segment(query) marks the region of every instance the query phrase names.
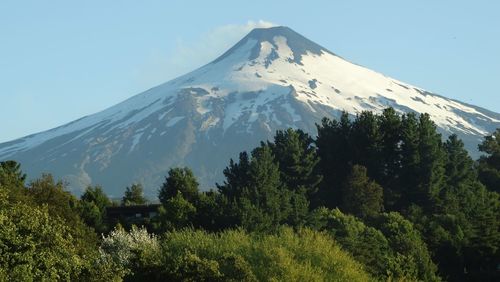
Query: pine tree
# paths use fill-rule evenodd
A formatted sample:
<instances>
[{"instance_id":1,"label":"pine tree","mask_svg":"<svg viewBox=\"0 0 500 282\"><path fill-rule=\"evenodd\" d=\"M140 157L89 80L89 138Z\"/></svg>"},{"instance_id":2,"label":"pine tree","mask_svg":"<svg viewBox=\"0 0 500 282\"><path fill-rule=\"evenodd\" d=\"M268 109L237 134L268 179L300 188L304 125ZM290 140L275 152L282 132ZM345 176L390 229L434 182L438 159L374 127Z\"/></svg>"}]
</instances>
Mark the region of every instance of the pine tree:
<instances>
[{"instance_id":1,"label":"pine tree","mask_svg":"<svg viewBox=\"0 0 500 282\"><path fill-rule=\"evenodd\" d=\"M401 210L405 207L408 207L410 203L410 192L416 189L419 181L418 173L416 173L419 168L420 160L420 156L418 148L419 144L418 121L414 113L409 113L402 116L401 133L401 184L400 182L401 187L392 191L399 200L394 207L395 210Z\"/></svg>"},{"instance_id":2,"label":"pine tree","mask_svg":"<svg viewBox=\"0 0 500 282\"><path fill-rule=\"evenodd\" d=\"M226 179L223 185L218 185L221 196L225 198L227 202L227 213L232 214L236 220L236 224L250 230L271 230L283 223L294 223L302 222L308 210L308 202L303 193L303 188L299 191L294 191L289 189L281 182L280 175L279 166L269 146L265 144L261 144L261 146L253 150L249 161L247 154L240 154L240 163L230 162L230 166L226 168L224 172Z\"/></svg>"},{"instance_id":3,"label":"pine tree","mask_svg":"<svg viewBox=\"0 0 500 282\"><path fill-rule=\"evenodd\" d=\"M383 165L381 165L381 137L377 118L371 111L364 111L357 115L352 125L352 131L350 135L349 145L354 149L351 152L354 165L355 163L366 167L368 175L373 179L382 179Z\"/></svg>"},{"instance_id":4,"label":"pine tree","mask_svg":"<svg viewBox=\"0 0 500 282\"><path fill-rule=\"evenodd\" d=\"M100 232L104 232L106 228L104 221L106 214L106 207L110 206L111 202L100 186L94 186L96 187L89 186L85 191L80 198L80 202L81 216L84 221L87 225L91 226Z\"/></svg>"},{"instance_id":5,"label":"pine tree","mask_svg":"<svg viewBox=\"0 0 500 282\"><path fill-rule=\"evenodd\" d=\"M197 200L199 196L198 183L192 171L189 168L185 167L183 168L176 168L170 169L164 183L162 185L159 192L159 198L161 203L166 203L170 199L181 193L183 198L189 202L193 203Z\"/></svg>"},{"instance_id":6,"label":"pine tree","mask_svg":"<svg viewBox=\"0 0 500 282\"><path fill-rule=\"evenodd\" d=\"M456 187L462 183L470 182L475 180L476 176L474 168L474 162L468 153L464 146L463 141L458 138L454 133L453 135L449 136L448 140L445 142L444 147L447 157L445 169L446 180L447 186L452 187Z\"/></svg>"},{"instance_id":7,"label":"pine tree","mask_svg":"<svg viewBox=\"0 0 500 282\"><path fill-rule=\"evenodd\" d=\"M382 187L373 181L370 180L367 175L367 170L364 166L355 165L343 186L343 193L342 210L361 218L372 217L383 211L383 191Z\"/></svg>"},{"instance_id":8,"label":"pine tree","mask_svg":"<svg viewBox=\"0 0 500 282\"><path fill-rule=\"evenodd\" d=\"M317 125L318 135L316 142L320 159L320 171L323 176L323 180L320 187L320 191L313 201L317 207L321 205L332 208L339 206L342 199L342 192L341 185L345 180L350 170L352 163L352 148L350 142L350 136L352 132L352 123L347 112L343 112L339 121L323 118L321 125Z\"/></svg>"},{"instance_id":9,"label":"pine tree","mask_svg":"<svg viewBox=\"0 0 500 282\"><path fill-rule=\"evenodd\" d=\"M14 161L10 160L11 161L6 161L0 162L0 185L5 187L10 186L19 187L23 187L26 179L26 175L22 172L20 164Z\"/></svg>"},{"instance_id":10,"label":"pine tree","mask_svg":"<svg viewBox=\"0 0 500 282\"><path fill-rule=\"evenodd\" d=\"M0 163L0 186L8 189L9 196L11 201L25 201L26 194L25 187L26 174L22 172L20 164L14 161L5 161Z\"/></svg>"},{"instance_id":11,"label":"pine tree","mask_svg":"<svg viewBox=\"0 0 500 282\"><path fill-rule=\"evenodd\" d=\"M483 142L479 146L479 150L487 154L483 156L479 159L479 179L490 191L494 191L500 194L500 127L491 136L486 136Z\"/></svg>"},{"instance_id":12,"label":"pine tree","mask_svg":"<svg viewBox=\"0 0 500 282\"><path fill-rule=\"evenodd\" d=\"M126 206L135 205L143 205L147 203L147 199L144 197L143 192L143 188L141 184L132 184L131 186L126 188L126 190L122 199L122 205Z\"/></svg>"},{"instance_id":13,"label":"pine tree","mask_svg":"<svg viewBox=\"0 0 500 282\"><path fill-rule=\"evenodd\" d=\"M220 193L229 199L234 199L240 197L243 191L243 188L247 186L247 184L250 180L250 161L247 152L241 152L239 155L239 162L235 162L231 158L229 166L224 169L223 173L226 179L222 185L218 184L217 183L217 187Z\"/></svg>"},{"instance_id":14,"label":"pine tree","mask_svg":"<svg viewBox=\"0 0 500 282\"><path fill-rule=\"evenodd\" d=\"M421 114L419 120L419 143L418 147L420 160L417 172L418 178L418 184L411 192L413 196L415 203L431 210L434 202L438 197L444 184L445 160L445 154L442 146L441 135L437 131L434 123L428 114Z\"/></svg>"},{"instance_id":15,"label":"pine tree","mask_svg":"<svg viewBox=\"0 0 500 282\"><path fill-rule=\"evenodd\" d=\"M393 108L386 108L378 118L379 127L378 126L381 137L381 151L379 165L381 168L381 176L375 180L384 187L384 200L386 208L392 209L399 200L401 196L398 190L401 184L401 135L402 125L401 116L397 114Z\"/></svg>"},{"instance_id":16,"label":"pine tree","mask_svg":"<svg viewBox=\"0 0 500 282\"><path fill-rule=\"evenodd\" d=\"M272 149L274 155L279 165L281 179L287 188L297 192L304 188L307 192L307 195L312 196L317 192L319 184L322 178L318 171L317 167L319 160L311 137L307 134L300 130L287 129L286 131L277 130L273 143L268 142L268 146Z\"/></svg>"}]
</instances>

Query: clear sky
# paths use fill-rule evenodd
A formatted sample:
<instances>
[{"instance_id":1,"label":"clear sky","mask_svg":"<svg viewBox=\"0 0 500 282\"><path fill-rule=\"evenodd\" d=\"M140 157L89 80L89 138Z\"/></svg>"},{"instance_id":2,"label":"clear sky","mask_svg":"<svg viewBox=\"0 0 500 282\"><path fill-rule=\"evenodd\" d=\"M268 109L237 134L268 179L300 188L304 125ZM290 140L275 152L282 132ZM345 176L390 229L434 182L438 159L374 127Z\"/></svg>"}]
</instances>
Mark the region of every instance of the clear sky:
<instances>
[{"instance_id":1,"label":"clear sky","mask_svg":"<svg viewBox=\"0 0 500 282\"><path fill-rule=\"evenodd\" d=\"M406 82L445 96L500 112L500 95L497 84L500 80L500 1L475 0L363 1L292 1L215 1L117 1L41 1L1 0L0 5L0 142L52 128L104 109L145 90L205 64L219 55L256 26L266 26L270 23L287 26L348 60Z\"/></svg>"}]
</instances>

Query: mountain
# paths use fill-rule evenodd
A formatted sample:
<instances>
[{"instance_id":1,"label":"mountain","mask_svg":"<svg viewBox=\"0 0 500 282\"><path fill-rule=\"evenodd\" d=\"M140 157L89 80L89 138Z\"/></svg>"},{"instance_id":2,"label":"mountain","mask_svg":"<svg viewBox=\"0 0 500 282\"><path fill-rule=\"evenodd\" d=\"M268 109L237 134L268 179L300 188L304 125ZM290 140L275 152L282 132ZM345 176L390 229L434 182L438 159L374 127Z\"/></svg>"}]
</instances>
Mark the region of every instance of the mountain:
<instances>
[{"instance_id":1,"label":"mountain","mask_svg":"<svg viewBox=\"0 0 500 282\"><path fill-rule=\"evenodd\" d=\"M379 111L390 106L401 112L429 113L444 135L455 133L464 139L469 149L477 154L476 148L483 136L500 126L500 114L434 94L349 62L286 27L275 27L264 29L255 29L220 57L199 69L146 91L108 109L50 130L0 144L0 160L13 159L21 162L25 171L32 177L48 171L68 181L72 190L78 195L87 184L101 184L109 195L120 196L126 186L134 182L141 182L150 196L154 196L169 168L176 166L190 166L204 188L214 187L214 183L222 180L222 170L240 151L252 149L262 140L270 139L276 130L290 127L302 129L312 134L316 132L315 124L323 117L336 118L343 109L353 114L365 110Z\"/></svg>"}]
</instances>

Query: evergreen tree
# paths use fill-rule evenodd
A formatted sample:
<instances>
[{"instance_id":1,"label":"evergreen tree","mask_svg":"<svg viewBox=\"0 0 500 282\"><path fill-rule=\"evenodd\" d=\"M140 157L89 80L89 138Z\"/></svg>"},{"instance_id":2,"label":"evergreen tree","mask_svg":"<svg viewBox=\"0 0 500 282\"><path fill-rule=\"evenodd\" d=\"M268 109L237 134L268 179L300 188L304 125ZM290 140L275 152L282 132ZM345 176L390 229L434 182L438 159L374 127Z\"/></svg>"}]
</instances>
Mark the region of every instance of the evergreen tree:
<instances>
[{"instance_id":1,"label":"evergreen tree","mask_svg":"<svg viewBox=\"0 0 500 282\"><path fill-rule=\"evenodd\" d=\"M147 203L147 199L144 197L143 192L143 188L141 184L132 184L130 187L126 187L126 190L122 199L122 205L126 206L135 205L143 205Z\"/></svg>"},{"instance_id":2,"label":"evergreen tree","mask_svg":"<svg viewBox=\"0 0 500 282\"><path fill-rule=\"evenodd\" d=\"M391 209L394 207L401 197L399 189L401 182L401 135L402 125L401 116L397 114L393 108L386 108L378 118L381 147L381 152L379 161L379 165L381 169L381 176L375 180L384 187L384 199L386 208Z\"/></svg>"},{"instance_id":3,"label":"evergreen tree","mask_svg":"<svg viewBox=\"0 0 500 282\"><path fill-rule=\"evenodd\" d=\"M174 198L177 194L181 193L183 198L192 203L198 199L199 194L198 187L199 185L192 171L189 168L185 167L183 168L176 168L170 169L164 183L162 185L159 192L159 198L161 203L166 203L170 199Z\"/></svg>"},{"instance_id":4,"label":"evergreen tree","mask_svg":"<svg viewBox=\"0 0 500 282\"><path fill-rule=\"evenodd\" d=\"M401 186L399 190L394 189L393 192L399 200L394 207L395 210L401 210L405 207L408 207L410 203L410 194L412 190L415 190L418 185L419 179L417 172L419 168L420 160L420 156L418 148L419 144L419 127L417 118L414 113L409 113L402 116L401 133Z\"/></svg>"},{"instance_id":5,"label":"evergreen tree","mask_svg":"<svg viewBox=\"0 0 500 282\"><path fill-rule=\"evenodd\" d=\"M486 136L483 142L479 146L479 150L487 154L483 156L479 159L479 179L490 191L494 191L500 194L500 127L491 136Z\"/></svg>"},{"instance_id":6,"label":"evergreen tree","mask_svg":"<svg viewBox=\"0 0 500 282\"><path fill-rule=\"evenodd\" d=\"M341 207L347 213L349 213L361 218L372 217L383 211L383 191L382 187L373 181L370 180L367 175L367 170L364 166L355 165L343 186L343 201Z\"/></svg>"},{"instance_id":7,"label":"evergreen tree","mask_svg":"<svg viewBox=\"0 0 500 282\"><path fill-rule=\"evenodd\" d=\"M250 161L245 153L240 154L240 163L235 163L231 161L229 166L224 171L226 178L224 185L218 185L219 191L227 200L228 206L230 211L228 213L234 215L238 225L250 230L271 230L280 224L290 221L299 220L306 216L308 204L306 199L299 196L303 191L293 191L286 188L281 181L279 167L268 145L262 144L261 146L253 150Z\"/></svg>"},{"instance_id":8,"label":"evergreen tree","mask_svg":"<svg viewBox=\"0 0 500 282\"><path fill-rule=\"evenodd\" d=\"M444 145L444 150L445 148L447 158L445 168L446 182L447 186L452 187L456 187L463 183L474 181L476 178L476 174L474 168L474 162L468 153L464 146L464 143L456 136L458 135L452 134L448 139Z\"/></svg>"},{"instance_id":9,"label":"evergreen tree","mask_svg":"<svg viewBox=\"0 0 500 282\"><path fill-rule=\"evenodd\" d=\"M352 130L349 143L352 148L354 148L351 152L354 165L355 164L363 165L367 170L368 175L373 179L382 179L383 165L380 164L381 158L381 138L377 116L369 111L364 111L357 115L352 125Z\"/></svg>"},{"instance_id":10,"label":"evergreen tree","mask_svg":"<svg viewBox=\"0 0 500 282\"><path fill-rule=\"evenodd\" d=\"M111 202L100 186L88 186L85 191L80 198L81 212L81 216L85 223L90 226L96 229L96 231L103 232L106 230L106 225L105 227L104 221L106 214L106 207L110 206Z\"/></svg>"},{"instance_id":11,"label":"evergreen tree","mask_svg":"<svg viewBox=\"0 0 500 282\"><path fill-rule=\"evenodd\" d=\"M276 225L284 218L282 212L284 207L287 208L287 202L282 196L280 192L283 188L280 178L278 165L275 161L269 146L262 146L257 148L253 151L249 169L249 180L243 188L241 201L243 210L241 212L242 224L249 229L260 228L265 229ZM254 226L254 224L259 225L261 226Z\"/></svg>"},{"instance_id":12,"label":"evergreen tree","mask_svg":"<svg viewBox=\"0 0 500 282\"><path fill-rule=\"evenodd\" d=\"M428 114L421 114L419 120L419 153L420 159L419 168L417 171L419 178L418 184L415 190L412 190L414 201L425 208L430 208L434 200L436 200L444 183L444 174L445 170L444 166L445 162L445 155L442 146L441 135L437 133L436 127Z\"/></svg>"},{"instance_id":13,"label":"evergreen tree","mask_svg":"<svg viewBox=\"0 0 500 282\"><path fill-rule=\"evenodd\" d=\"M500 254L500 203L498 193L488 191L481 183L476 183L471 190L474 195L470 206L470 210L467 215L472 226L464 256L469 267L478 271L482 269L486 270L488 269L492 270L496 268Z\"/></svg>"},{"instance_id":14,"label":"evergreen tree","mask_svg":"<svg viewBox=\"0 0 500 282\"><path fill-rule=\"evenodd\" d=\"M18 188L20 187L24 187L25 182L26 178L26 174L22 172L20 164L14 161L10 160L11 161L6 161L0 162L0 186L9 187L14 187Z\"/></svg>"},{"instance_id":15,"label":"evergreen tree","mask_svg":"<svg viewBox=\"0 0 500 282\"><path fill-rule=\"evenodd\" d=\"M348 174L352 163L352 154L350 141L350 137L352 129L352 123L347 112L342 112L341 116L339 121L323 118L321 125L317 125L318 134L316 142L320 159L320 169L323 179L318 195L313 199L313 203L317 206L321 205L332 208L339 206L342 199L342 191L341 186Z\"/></svg>"},{"instance_id":16,"label":"evergreen tree","mask_svg":"<svg viewBox=\"0 0 500 282\"><path fill-rule=\"evenodd\" d=\"M235 162L231 158L229 166L224 169L223 173L226 179L223 185L216 184L220 193L229 199L233 199L241 197L244 188L250 180L250 161L247 152L241 152L239 155L239 162Z\"/></svg>"},{"instance_id":17,"label":"evergreen tree","mask_svg":"<svg viewBox=\"0 0 500 282\"><path fill-rule=\"evenodd\" d=\"M314 195L317 191L322 178L318 171L317 167L319 160L316 150L313 146L313 140L309 135L300 130L288 129L284 131L278 130L274 138L274 143L268 143L279 165L281 179L286 187L294 191L298 191L302 189L306 190L309 196Z\"/></svg>"}]
</instances>

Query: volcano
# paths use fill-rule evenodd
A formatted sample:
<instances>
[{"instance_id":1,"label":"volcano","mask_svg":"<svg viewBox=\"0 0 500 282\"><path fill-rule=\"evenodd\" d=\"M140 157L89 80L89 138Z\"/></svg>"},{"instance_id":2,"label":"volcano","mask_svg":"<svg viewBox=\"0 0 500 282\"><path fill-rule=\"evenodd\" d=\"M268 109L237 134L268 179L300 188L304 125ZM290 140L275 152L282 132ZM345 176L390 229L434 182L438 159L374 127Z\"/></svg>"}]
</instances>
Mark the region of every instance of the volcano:
<instances>
[{"instance_id":1,"label":"volcano","mask_svg":"<svg viewBox=\"0 0 500 282\"><path fill-rule=\"evenodd\" d=\"M399 112L429 113L443 135L458 134L472 154L477 156L477 145L485 135L500 127L500 114L444 97L391 78L361 66L351 63L286 27L273 27L253 30L233 47L212 62L192 72L148 90L108 109L47 131L31 135L0 145L0 160L12 159L21 162L24 170L32 177L47 172L67 181L72 192L79 195L88 184L100 184L110 196L121 196L126 186L135 183L143 183L147 196L154 197L170 167L185 166L192 168L203 189L209 189L222 180L222 170L240 151L253 149L262 140L271 139L277 129L299 128L315 136L316 125L323 117L337 118L343 110L353 114L368 110L380 113L384 108L393 107Z\"/></svg>"}]
</instances>

